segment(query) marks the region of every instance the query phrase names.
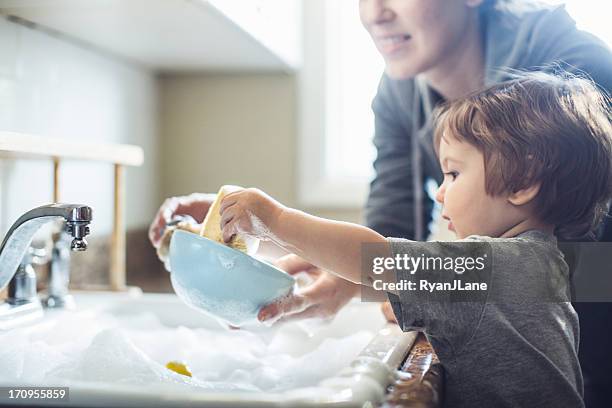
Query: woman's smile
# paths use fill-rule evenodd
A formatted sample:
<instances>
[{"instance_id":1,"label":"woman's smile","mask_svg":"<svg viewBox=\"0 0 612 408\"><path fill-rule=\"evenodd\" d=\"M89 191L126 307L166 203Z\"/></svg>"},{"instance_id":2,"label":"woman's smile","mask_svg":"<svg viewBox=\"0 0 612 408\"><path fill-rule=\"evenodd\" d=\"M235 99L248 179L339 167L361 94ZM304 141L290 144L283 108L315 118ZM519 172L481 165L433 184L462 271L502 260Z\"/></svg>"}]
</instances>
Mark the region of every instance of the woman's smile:
<instances>
[{"instance_id":1,"label":"woman's smile","mask_svg":"<svg viewBox=\"0 0 612 408\"><path fill-rule=\"evenodd\" d=\"M385 56L391 56L399 51L405 47L410 42L411 36L407 34L399 34L397 35L383 35L375 37L375 42L377 47L381 53Z\"/></svg>"}]
</instances>

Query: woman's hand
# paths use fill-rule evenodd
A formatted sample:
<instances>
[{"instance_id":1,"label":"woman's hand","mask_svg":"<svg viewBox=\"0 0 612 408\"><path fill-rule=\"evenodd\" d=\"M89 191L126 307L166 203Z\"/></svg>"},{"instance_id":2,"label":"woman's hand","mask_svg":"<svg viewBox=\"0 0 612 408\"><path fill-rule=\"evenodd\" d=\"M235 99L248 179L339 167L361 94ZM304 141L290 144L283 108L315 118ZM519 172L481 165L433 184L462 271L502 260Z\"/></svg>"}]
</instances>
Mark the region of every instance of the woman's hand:
<instances>
[{"instance_id":1,"label":"woman's hand","mask_svg":"<svg viewBox=\"0 0 612 408\"><path fill-rule=\"evenodd\" d=\"M234 235L239 234L249 235L265 241L267 240L278 241L275 232L278 225L278 221L285 207L281 204L264 193L260 190L253 188L247 188L229 194L222 200L220 209L221 217L221 225L224 241L229 242Z\"/></svg>"},{"instance_id":2,"label":"woman's hand","mask_svg":"<svg viewBox=\"0 0 612 408\"><path fill-rule=\"evenodd\" d=\"M292 254L280 258L276 263L277 267L284 270L290 275L294 275L300 272L305 272L314 280L311 284L291 295L287 298L283 298L277 302L262 307L258 314L258 319L267 324L272 324L278 321L282 322L316 317L326 319L332 319L337 313L342 308L355 296L359 293L359 285L322 270L309 263L296 255Z\"/></svg>"},{"instance_id":3,"label":"woman's hand","mask_svg":"<svg viewBox=\"0 0 612 408\"><path fill-rule=\"evenodd\" d=\"M198 223L202 223L204 218L216 196L215 194L209 194L196 193L186 196L172 197L165 200L158 211L149 229L149 238L153 246L157 249L160 247L163 233L166 228L167 223L169 223L175 215L189 215L195 219Z\"/></svg>"}]
</instances>

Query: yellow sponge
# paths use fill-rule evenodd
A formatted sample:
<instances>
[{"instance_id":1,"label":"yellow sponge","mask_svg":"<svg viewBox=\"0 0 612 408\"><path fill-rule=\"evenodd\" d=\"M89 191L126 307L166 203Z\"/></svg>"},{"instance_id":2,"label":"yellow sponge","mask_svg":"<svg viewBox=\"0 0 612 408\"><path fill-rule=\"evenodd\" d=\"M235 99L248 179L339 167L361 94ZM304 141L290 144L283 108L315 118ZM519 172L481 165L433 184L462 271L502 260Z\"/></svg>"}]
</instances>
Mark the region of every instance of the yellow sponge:
<instances>
[{"instance_id":1,"label":"yellow sponge","mask_svg":"<svg viewBox=\"0 0 612 408\"><path fill-rule=\"evenodd\" d=\"M184 363L176 361L171 361L166 364L166 368L184 376L192 377L192 374L189 369Z\"/></svg>"},{"instance_id":2,"label":"yellow sponge","mask_svg":"<svg viewBox=\"0 0 612 408\"><path fill-rule=\"evenodd\" d=\"M220 243L226 245L243 252L247 252L247 245L244 240L235 235L230 242L226 244L223 240L221 228L220 226L221 216L219 212L222 199L228 194L238 189L239 187L228 185L224 185L220 189L204 220L200 233L201 236Z\"/></svg>"}]
</instances>

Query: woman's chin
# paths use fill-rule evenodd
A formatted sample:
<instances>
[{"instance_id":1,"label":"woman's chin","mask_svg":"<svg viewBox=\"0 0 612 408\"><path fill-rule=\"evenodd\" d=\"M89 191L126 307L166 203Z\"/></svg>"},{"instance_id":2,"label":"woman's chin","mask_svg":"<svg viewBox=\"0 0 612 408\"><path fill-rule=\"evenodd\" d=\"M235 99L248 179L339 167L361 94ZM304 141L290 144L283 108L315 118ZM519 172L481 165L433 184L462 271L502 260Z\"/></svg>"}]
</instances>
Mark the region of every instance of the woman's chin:
<instances>
[{"instance_id":1,"label":"woman's chin","mask_svg":"<svg viewBox=\"0 0 612 408\"><path fill-rule=\"evenodd\" d=\"M386 62L385 69L386 75L395 80L403 80L413 78L420 73L418 68L414 64L405 62L404 60L387 60Z\"/></svg>"}]
</instances>

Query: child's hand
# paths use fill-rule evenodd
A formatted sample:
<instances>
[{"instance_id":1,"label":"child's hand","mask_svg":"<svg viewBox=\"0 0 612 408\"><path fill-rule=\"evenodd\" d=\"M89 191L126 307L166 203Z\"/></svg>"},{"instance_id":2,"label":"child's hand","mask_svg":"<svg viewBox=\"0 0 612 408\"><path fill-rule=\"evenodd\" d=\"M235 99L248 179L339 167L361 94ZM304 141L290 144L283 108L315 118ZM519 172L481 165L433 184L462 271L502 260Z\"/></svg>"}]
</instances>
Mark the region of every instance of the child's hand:
<instances>
[{"instance_id":1,"label":"child's hand","mask_svg":"<svg viewBox=\"0 0 612 408\"><path fill-rule=\"evenodd\" d=\"M278 220L285 207L260 190L253 188L247 188L229 194L222 200L220 209L221 217L221 226L224 241L228 243L235 234L244 234L252 236L262 240L276 240L275 232L278 225Z\"/></svg>"}]
</instances>

